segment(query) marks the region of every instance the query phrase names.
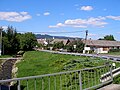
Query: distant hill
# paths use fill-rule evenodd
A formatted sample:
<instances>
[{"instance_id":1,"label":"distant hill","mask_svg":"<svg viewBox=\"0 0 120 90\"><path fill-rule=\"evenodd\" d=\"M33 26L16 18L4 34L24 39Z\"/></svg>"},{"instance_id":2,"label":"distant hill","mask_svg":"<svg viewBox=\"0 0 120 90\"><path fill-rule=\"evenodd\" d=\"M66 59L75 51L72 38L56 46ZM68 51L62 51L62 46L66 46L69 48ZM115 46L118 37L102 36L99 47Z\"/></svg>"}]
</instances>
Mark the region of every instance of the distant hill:
<instances>
[{"instance_id":1,"label":"distant hill","mask_svg":"<svg viewBox=\"0 0 120 90\"><path fill-rule=\"evenodd\" d=\"M44 38L49 39L47 38L52 39L54 37L54 38L61 39L76 39L73 37L69 37L61 36L53 36L45 34L46 35L36 34L36 38L39 39L46 39Z\"/></svg>"}]
</instances>

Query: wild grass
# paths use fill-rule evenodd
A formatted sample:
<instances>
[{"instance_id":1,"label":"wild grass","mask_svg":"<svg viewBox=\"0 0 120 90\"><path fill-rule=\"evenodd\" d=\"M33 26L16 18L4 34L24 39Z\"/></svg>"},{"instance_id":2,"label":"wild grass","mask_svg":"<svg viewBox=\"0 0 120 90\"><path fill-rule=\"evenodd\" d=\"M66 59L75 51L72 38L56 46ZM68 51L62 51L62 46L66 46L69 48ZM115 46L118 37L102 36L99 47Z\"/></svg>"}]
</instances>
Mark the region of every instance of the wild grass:
<instances>
[{"instance_id":1,"label":"wild grass","mask_svg":"<svg viewBox=\"0 0 120 90\"><path fill-rule=\"evenodd\" d=\"M98 58L83 57L79 56L66 55L56 54L45 52L33 51L29 51L24 54L23 59L20 63L17 64L18 70L17 78L18 77L34 76L38 75L49 74L59 72L74 70L77 70L85 68L94 67L104 65L109 62L109 63L113 63L110 61ZM67 86L68 90L72 88L72 90L74 90L76 87L79 88L79 86L76 82L76 84L73 82L74 85L71 86L70 80L74 79L75 78L75 74L72 73L71 75L72 79L68 76L67 77L67 83L65 83L65 78L64 80L65 75L61 76L62 80L62 85L64 86L63 90L65 90L65 86L66 88ZM49 77L41 79L35 81L39 85L35 87L41 88L39 89L42 90L42 87L39 86L42 86L42 79L44 82L44 90L48 90L48 83ZM81 74L85 76L84 81L86 82L83 86L85 87L92 84L93 83L88 83L87 80L89 78L89 80L93 80L94 83L94 78L92 74L95 72L91 71L92 72L87 71L90 73L87 73L88 75L91 74L91 77L88 77L87 78L86 74ZM22 85L26 87L26 84L29 83L29 88L30 90L34 90L34 80L32 81L28 81L22 82ZM60 90L60 76L56 76L57 89L58 87ZM53 83L54 85L54 77L51 77L51 79L52 83L50 83L52 87L51 86L52 90L54 89ZM120 65L119 63L116 63L117 67L119 67ZM99 83L99 76L97 78ZM78 80L78 76L77 79L75 80ZM77 74L76 74L77 76L79 75Z\"/></svg>"},{"instance_id":2,"label":"wild grass","mask_svg":"<svg viewBox=\"0 0 120 90\"><path fill-rule=\"evenodd\" d=\"M64 71L80 69L88 67L93 67L103 65L108 61L106 60L105 60L98 58L81 57L80 56L64 55L56 54L45 52L34 51L30 51L25 53L23 58L24 58L21 62L17 64L18 70L18 77L31 76L39 75L44 74L59 72Z\"/></svg>"}]
</instances>

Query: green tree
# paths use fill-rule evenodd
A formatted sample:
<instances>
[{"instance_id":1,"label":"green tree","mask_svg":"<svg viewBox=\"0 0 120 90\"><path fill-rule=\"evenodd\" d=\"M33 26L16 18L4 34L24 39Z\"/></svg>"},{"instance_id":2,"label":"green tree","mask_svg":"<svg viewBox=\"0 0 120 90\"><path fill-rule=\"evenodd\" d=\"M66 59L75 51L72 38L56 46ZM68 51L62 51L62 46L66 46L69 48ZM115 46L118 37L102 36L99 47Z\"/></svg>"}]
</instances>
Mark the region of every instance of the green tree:
<instances>
[{"instance_id":1,"label":"green tree","mask_svg":"<svg viewBox=\"0 0 120 90\"><path fill-rule=\"evenodd\" d=\"M113 35L107 35L105 36L103 37L105 38L100 38L97 40L106 40L115 41L115 40Z\"/></svg>"},{"instance_id":2,"label":"green tree","mask_svg":"<svg viewBox=\"0 0 120 90\"><path fill-rule=\"evenodd\" d=\"M20 45L18 37L17 39L17 34L16 29L11 26L8 26L7 30L5 31L7 32L3 31L3 34L2 43L3 41L2 46L2 50L4 53L5 54L14 54L19 51L19 45Z\"/></svg>"},{"instance_id":3,"label":"green tree","mask_svg":"<svg viewBox=\"0 0 120 90\"><path fill-rule=\"evenodd\" d=\"M29 32L28 33L22 34L19 36L20 40L20 49L27 51L31 50L37 45L37 41L35 35L33 33Z\"/></svg>"},{"instance_id":4,"label":"green tree","mask_svg":"<svg viewBox=\"0 0 120 90\"><path fill-rule=\"evenodd\" d=\"M63 41L59 42L55 42L53 45L53 50L58 49L64 48L64 46Z\"/></svg>"},{"instance_id":5,"label":"green tree","mask_svg":"<svg viewBox=\"0 0 120 90\"><path fill-rule=\"evenodd\" d=\"M75 40L71 42L66 46L66 49L70 52L81 52L79 53L83 52L84 47L84 43L80 40ZM75 44L76 47L74 47Z\"/></svg>"}]
</instances>

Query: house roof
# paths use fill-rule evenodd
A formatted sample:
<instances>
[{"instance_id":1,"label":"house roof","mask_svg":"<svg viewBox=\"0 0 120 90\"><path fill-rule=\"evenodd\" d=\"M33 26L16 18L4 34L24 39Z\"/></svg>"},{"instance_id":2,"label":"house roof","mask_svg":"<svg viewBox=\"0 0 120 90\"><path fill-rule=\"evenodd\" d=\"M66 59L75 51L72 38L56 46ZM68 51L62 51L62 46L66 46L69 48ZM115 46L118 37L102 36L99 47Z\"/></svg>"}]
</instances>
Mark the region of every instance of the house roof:
<instances>
[{"instance_id":1,"label":"house roof","mask_svg":"<svg viewBox=\"0 0 120 90\"><path fill-rule=\"evenodd\" d=\"M37 42L41 44L45 44L43 43L47 40L43 39L37 39Z\"/></svg>"},{"instance_id":2,"label":"house roof","mask_svg":"<svg viewBox=\"0 0 120 90\"><path fill-rule=\"evenodd\" d=\"M66 44L68 40L69 39L54 39L54 40L49 43L52 44L53 44L57 42L63 42L64 45L66 45Z\"/></svg>"},{"instance_id":3,"label":"house roof","mask_svg":"<svg viewBox=\"0 0 120 90\"><path fill-rule=\"evenodd\" d=\"M105 47L108 46L112 47L117 46L115 47L120 46L120 41L114 41L102 40L87 40L86 43L86 45L93 46L101 46ZM85 39L83 42L85 43Z\"/></svg>"}]
</instances>

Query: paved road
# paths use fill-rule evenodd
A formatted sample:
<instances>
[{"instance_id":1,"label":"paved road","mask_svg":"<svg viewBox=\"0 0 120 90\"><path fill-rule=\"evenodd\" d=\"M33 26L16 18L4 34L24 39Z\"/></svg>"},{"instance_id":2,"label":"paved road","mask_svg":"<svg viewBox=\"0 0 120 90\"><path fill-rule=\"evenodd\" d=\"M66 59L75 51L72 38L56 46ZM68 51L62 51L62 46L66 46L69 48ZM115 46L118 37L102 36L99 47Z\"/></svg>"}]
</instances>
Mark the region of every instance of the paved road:
<instances>
[{"instance_id":1,"label":"paved road","mask_svg":"<svg viewBox=\"0 0 120 90\"><path fill-rule=\"evenodd\" d=\"M100 55L94 54L87 54L77 53L63 52L56 51L44 50L39 50L39 51L52 52L50 53L63 54L72 55L79 56L83 56L94 57L98 57L104 59L108 59L116 62L120 62L120 56L112 55L98 54Z\"/></svg>"}]
</instances>

